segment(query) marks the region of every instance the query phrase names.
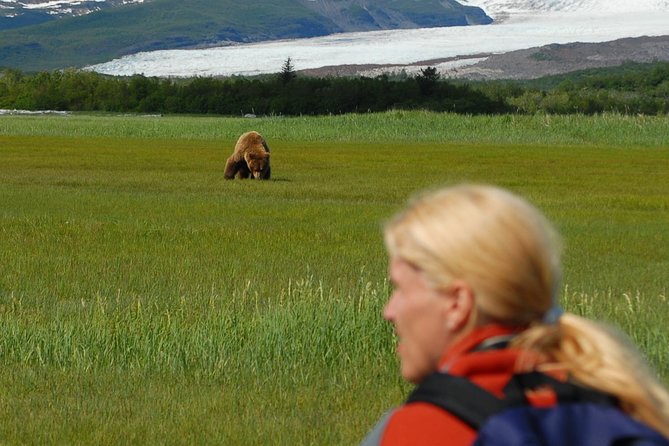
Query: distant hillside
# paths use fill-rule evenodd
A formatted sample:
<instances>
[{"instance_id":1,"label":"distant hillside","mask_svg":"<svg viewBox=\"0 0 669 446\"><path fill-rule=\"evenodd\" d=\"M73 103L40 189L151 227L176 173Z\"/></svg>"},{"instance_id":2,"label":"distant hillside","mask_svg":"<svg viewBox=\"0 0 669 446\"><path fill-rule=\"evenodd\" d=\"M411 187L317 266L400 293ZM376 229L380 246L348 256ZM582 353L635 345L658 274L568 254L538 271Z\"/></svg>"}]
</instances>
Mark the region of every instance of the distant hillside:
<instances>
[{"instance_id":1,"label":"distant hillside","mask_svg":"<svg viewBox=\"0 0 669 446\"><path fill-rule=\"evenodd\" d=\"M130 3L141 3L145 0L61 0L55 1L33 0L0 0L0 30L4 30L12 28L18 28L42 23L70 16L79 16L109 8L117 7Z\"/></svg>"},{"instance_id":2,"label":"distant hillside","mask_svg":"<svg viewBox=\"0 0 669 446\"><path fill-rule=\"evenodd\" d=\"M485 60L472 65L441 71L443 76L455 78L464 78L473 80L512 79L534 79L549 75L555 75L588 69L620 66L628 62L647 63L669 61L669 36L625 38L606 42L592 43L577 42L568 44L554 44L514 51L502 54L489 55Z\"/></svg>"},{"instance_id":3,"label":"distant hillside","mask_svg":"<svg viewBox=\"0 0 669 446\"><path fill-rule=\"evenodd\" d=\"M493 22L480 8L462 5L453 0L395 0L391 2L380 2L369 0L247 0L242 2L235 0L154 0L149 2L119 6L80 16L62 18L38 24L0 30L0 67L10 67L28 71L48 70L99 63L137 52L162 49L189 48L223 43L248 42L278 39L320 36L339 32L463 25Z\"/></svg>"},{"instance_id":4,"label":"distant hillside","mask_svg":"<svg viewBox=\"0 0 669 446\"><path fill-rule=\"evenodd\" d=\"M299 74L318 77L341 76L363 76L374 77L382 74L397 75L417 75L427 67L435 67L442 78L461 79L472 81L503 80L528 80L598 68L619 67L631 62L640 63L669 62L669 35L667 36L647 36L619 39L603 42L577 42L565 44L553 44L496 54L479 54L440 59L424 60L405 65L391 64L340 65L301 70ZM467 60L479 61L471 64L458 63Z\"/></svg>"}]
</instances>

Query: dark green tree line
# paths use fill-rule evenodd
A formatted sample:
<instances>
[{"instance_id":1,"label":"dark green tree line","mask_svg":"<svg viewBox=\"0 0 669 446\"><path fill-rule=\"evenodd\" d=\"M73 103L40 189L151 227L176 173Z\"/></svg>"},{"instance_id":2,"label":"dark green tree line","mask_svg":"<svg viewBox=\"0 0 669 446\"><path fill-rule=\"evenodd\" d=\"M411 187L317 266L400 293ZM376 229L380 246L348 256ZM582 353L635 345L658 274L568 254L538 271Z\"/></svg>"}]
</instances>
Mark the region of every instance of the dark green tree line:
<instances>
[{"instance_id":1,"label":"dark green tree line","mask_svg":"<svg viewBox=\"0 0 669 446\"><path fill-rule=\"evenodd\" d=\"M228 78L198 77L187 79L165 79L138 75L127 77L110 77L87 71L71 70L25 74L17 70L9 69L0 72L0 108L38 110L92 111L135 113L170 113L236 115L251 113L262 115L311 115L385 111L389 109L421 109L471 114L522 113L596 113L613 111L623 113L664 114L669 113L669 63L637 64L620 71L597 71L566 76L555 81L519 82L490 82L472 83L442 79L433 67L423 69L419 75L394 78L384 75L375 78L357 77L336 77L320 78L297 76L289 59L277 75L253 78L235 77Z\"/></svg>"}]
</instances>

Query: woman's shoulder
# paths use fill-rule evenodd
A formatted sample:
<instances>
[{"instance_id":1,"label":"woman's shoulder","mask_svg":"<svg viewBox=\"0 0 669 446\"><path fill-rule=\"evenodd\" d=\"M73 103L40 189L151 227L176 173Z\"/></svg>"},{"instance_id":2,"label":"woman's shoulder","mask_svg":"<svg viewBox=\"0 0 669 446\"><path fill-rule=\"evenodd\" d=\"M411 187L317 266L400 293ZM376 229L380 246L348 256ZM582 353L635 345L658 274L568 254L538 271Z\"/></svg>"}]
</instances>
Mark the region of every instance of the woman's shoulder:
<instances>
[{"instance_id":1,"label":"woman's shoulder","mask_svg":"<svg viewBox=\"0 0 669 446\"><path fill-rule=\"evenodd\" d=\"M443 444L447 440L450 446L470 445L476 435L475 431L456 417L444 410L429 403L417 402L403 405L390 412L380 420L362 444L364 446L388 446L414 444L426 445L426 446Z\"/></svg>"}]
</instances>

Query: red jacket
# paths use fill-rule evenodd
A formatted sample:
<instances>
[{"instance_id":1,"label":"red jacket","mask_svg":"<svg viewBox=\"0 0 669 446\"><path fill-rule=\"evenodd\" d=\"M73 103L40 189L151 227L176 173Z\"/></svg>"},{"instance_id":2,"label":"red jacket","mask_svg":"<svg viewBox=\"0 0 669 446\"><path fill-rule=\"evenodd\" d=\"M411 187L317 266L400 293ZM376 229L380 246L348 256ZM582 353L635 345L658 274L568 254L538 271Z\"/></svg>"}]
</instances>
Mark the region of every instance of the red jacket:
<instances>
[{"instance_id":1,"label":"red jacket","mask_svg":"<svg viewBox=\"0 0 669 446\"><path fill-rule=\"evenodd\" d=\"M379 422L375 428L363 442L363 446L379 445L383 446L410 445L437 445L460 446L470 445L476 436L476 432L458 418L439 408L428 403L416 402L403 405L391 412ZM500 337L507 337L517 331L507 327L497 326L487 326L473 332L445 352L439 363L439 370L446 371L454 375L466 377L483 388L501 397L503 389L513 373L519 351L510 349L498 349L475 351L475 348L486 342L493 342Z\"/></svg>"}]
</instances>

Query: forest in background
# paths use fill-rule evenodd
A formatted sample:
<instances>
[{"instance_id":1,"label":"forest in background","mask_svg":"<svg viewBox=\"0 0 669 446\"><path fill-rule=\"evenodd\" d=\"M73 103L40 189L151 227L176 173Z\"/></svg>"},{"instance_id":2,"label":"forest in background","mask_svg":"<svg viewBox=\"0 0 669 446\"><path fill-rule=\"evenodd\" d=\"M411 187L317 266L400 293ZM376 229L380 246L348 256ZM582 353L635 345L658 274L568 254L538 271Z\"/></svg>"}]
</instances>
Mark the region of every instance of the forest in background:
<instances>
[{"instance_id":1,"label":"forest in background","mask_svg":"<svg viewBox=\"0 0 669 446\"><path fill-rule=\"evenodd\" d=\"M587 70L528 81L465 81L440 78L436 68L428 67L415 76L404 75L369 77L330 77L320 78L297 75L289 58L278 74L255 77L197 77L185 79L148 77L141 75L117 77L73 69L33 73L25 73L15 69L0 71L0 108L6 109L173 114L253 115L280 115L293 116L377 112L396 109L411 110L416 109L467 114L537 113L566 114L593 114L607 112L630 114L665 115L669 110L669 62L660 62L648 64L628 63L616 68Z\"/></svg>"}]
</instances>

